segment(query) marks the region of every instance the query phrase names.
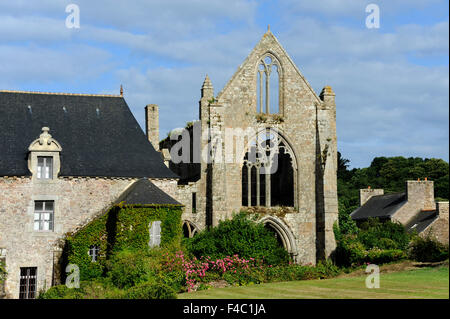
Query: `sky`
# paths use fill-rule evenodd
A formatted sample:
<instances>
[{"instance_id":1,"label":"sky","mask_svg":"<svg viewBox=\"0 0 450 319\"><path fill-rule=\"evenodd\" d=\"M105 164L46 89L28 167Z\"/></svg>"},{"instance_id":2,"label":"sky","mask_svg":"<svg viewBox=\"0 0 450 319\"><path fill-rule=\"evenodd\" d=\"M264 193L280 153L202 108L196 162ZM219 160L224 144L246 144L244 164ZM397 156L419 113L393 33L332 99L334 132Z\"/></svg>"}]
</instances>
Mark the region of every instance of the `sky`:
<instances>
[{"instance_id":1,"label":"sky","mask_svg":"<svg viewBox=\"0 0 450 319\"><path fill-rule=\"evenodd\" d=\"M144 128L144 107L148 104L158 104L160 108L160 138L164 138L171 129L185 126L186 122L198 119L198 103L203 79L208 73L217 95L266 32L268 25L314 90L319 94L324 85L331 85L336 94L338 149L344 158L350 159L350 167L367 167L376 156L396 156L449 159L449 2L445 0L282 0L278 1L260 0L130 0L126 1L0 0L0 90L11 90L103 94L118 94L122 83L126 101L140 125ZM367 4L375 4L379 7L380 28L366 28ZM73 3L79 7L79 28L68 28L66 7Z\"/></svg>"}]
</instances>

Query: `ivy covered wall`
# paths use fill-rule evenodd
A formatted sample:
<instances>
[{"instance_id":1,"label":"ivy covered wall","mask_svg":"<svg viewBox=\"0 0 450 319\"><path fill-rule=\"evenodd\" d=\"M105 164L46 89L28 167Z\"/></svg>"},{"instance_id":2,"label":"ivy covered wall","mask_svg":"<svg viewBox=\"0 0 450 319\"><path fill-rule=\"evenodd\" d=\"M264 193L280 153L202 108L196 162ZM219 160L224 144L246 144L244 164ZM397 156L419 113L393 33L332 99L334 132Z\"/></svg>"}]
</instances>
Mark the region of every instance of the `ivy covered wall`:
<instances>
[{"instance_id":1,"label":"ivy covered wall","mask_svg":"<svg viewBox=\"0 0 450 319\"><path fill-rule=\"evenodd\" d=\"M113 207L105 214L94 220L75 233L70 233L66 235L62 258L60 262L62 276L64 277L65 267L69 264L74 264L78 266L80 271L80 280L86 280L102 276L104 272L106 261L116 252L125 249L147 249L150 240L149 227L150 223L154 221L161 221L161 246L163 247L174 244L180 243L182 234L181 216L182 212L182 206L174 205L148 205L144 206L126 205L119 204ZM94 263L88 253L91 246L95 245L99 247L99 253L97 261Z\"/></svg>"}]
</instances>

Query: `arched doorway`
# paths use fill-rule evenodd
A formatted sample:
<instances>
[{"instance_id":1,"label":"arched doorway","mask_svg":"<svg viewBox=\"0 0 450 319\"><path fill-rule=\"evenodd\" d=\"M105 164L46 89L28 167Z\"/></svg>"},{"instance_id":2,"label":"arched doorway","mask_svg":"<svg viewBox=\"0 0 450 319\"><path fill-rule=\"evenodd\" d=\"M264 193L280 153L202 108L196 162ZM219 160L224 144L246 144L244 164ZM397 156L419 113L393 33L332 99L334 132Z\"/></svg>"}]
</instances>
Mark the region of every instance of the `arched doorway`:
<instances>
[{"instance_id":1,"label":"arched doorway","mask_svg":"<svg viewBox=\"0 0 450 319\"><path fill-rule=\"evenodd\" d=\"M259 221L263 224L265 228L274 233L274 235L278 242L280 246L284 247L289 254L293 257L297 255L297 250L294 236L287 225L285 225L282 221L277 218L273 216L267 216Z\"/></svg>"}]
</instances>

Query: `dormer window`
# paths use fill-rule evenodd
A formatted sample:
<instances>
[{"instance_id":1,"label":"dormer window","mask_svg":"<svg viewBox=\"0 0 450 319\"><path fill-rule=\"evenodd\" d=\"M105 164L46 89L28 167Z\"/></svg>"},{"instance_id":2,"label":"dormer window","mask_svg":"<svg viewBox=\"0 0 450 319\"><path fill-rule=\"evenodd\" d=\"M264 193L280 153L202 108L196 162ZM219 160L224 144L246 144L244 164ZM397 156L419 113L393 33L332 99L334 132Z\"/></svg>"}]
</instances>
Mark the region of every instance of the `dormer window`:
<instances>
[{"instance_id":1,"label":"dormer window","mask_svg":"<svg viewBox=\"0 0 450 319\"><path fill-rule=\"evenodd\" d=\"M49 133L50 129L47 127L43 127L39 138L32 142L29 147L29 154L28 165L29 169L33 175L33 180L41 183L49 182L57 179L60 169L60 154L62 150L61 146Z\"/></svg>"},{"instance_id":2,"label":"dormer window","mask_svg":"<svg viewBox=\"0 0 450 319\"><path fill-rule=\"evenodd\" d=\"M53 175L53 157L43 156L38 156L37 159L37 178L40 179L52 179Z\"/></svg>"}]
</instances>

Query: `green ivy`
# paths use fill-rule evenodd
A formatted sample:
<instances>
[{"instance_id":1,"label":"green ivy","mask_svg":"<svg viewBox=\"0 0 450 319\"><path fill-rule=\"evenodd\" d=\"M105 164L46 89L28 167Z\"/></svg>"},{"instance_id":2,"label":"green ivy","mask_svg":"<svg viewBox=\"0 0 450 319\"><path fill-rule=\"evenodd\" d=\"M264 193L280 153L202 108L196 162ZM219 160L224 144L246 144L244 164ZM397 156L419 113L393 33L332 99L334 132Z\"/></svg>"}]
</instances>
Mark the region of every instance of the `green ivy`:
<instances>
[{"instance_id":1,"label":"green ivy","mask_svg":"<svg viewBox=\"0 0 450 319\"><path fill-rule=\"evenodd\" d=\"M6 271L6 267L5 263L3 259L0 259L0 284L1 286L4 282L6 278L7 273ZM1 288L0 291L1 293Z\"/></svg>"},{"instance_id":2,"label":"green ivy","mask_svg":"<svg viewBox=\"0 0 450 319\"><path fill-rule=\"evenodd\" d=\"M188 252L198 258L202 256L208 256L219 259L228 256L238 255L242 258L249 258L264 259L265 263L274 265L289 263L289 254L284 248L279 245L273 233L265 228L263 224L257 223L249 218L245 211L234 215L232 219L219 222L217 226L200 232L194 237L184 241Z\"/></svg>"},{"instance_id":3,"label":"green ivy","mask_svg":"<svg viewBox=\"0 0 450 319\"><path fill-rule=\"evenodd\" d=\"M182 210L181 206L173 205L150 205L142 206L122 205L120 204L113 207L105 214L94 220L75 233L70 233L66 235L65 247L63 251L62 266L64 267L68 264L76 264L80 270L80 280L87 280L100 277L105 273L106 261L117 252L126 249L134 250L147 249L149 240L149 231L148 227L150 222L160 220L161 222L161 246L164 247L180 243L182 234L181 218ZM88 253L90 245L98 245L100 249L100 254L96 262L92 262Z\"/></svg>"}]
</instances>

